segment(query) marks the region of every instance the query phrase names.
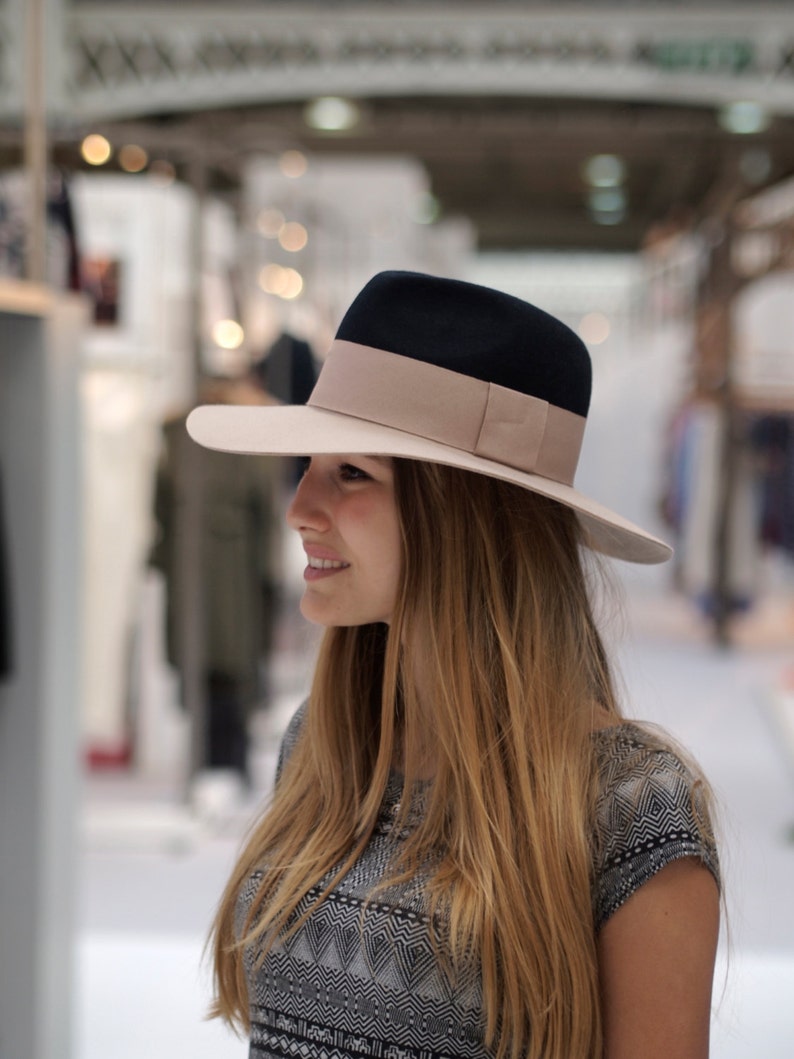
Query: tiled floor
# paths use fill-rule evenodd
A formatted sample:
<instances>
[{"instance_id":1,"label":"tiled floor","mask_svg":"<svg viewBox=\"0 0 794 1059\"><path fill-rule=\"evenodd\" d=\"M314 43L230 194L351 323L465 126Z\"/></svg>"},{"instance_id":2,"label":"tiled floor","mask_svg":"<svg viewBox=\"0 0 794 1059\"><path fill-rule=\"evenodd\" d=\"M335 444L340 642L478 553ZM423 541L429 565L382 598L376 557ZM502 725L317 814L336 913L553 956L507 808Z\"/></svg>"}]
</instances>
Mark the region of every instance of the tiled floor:
<instances>
[{"instance_id":1,"label":"tiled floor","mask_svg":"<svg viewBox=\"0 0 794 1059\"><path fill-rule=\"evenodd\" d=\"M629 598L630 633L618 647L631 714L663 723L699 760L712 781L720 802L730 938L722 945L713 1029L713 1059L789 1059L794 1052L794 861L794 761L790 747L794 710L794 640L780 612L761 613L739 633L744 646L731 652L714 646L689 607L670 597L648 594ZM207 973L200 960L205 933L251 806L233 811L218 790L214 804L207 794L203 819L188 810L170 785L98 776L86 782L77 966L76 1059L243 1059L246 1045L203 1015L208 996ZM265 788L272 773L277 733L300 698L308 669L304 652L285 653L276 710L256 726L258 785Z\"/></svg>"}]
</instances>

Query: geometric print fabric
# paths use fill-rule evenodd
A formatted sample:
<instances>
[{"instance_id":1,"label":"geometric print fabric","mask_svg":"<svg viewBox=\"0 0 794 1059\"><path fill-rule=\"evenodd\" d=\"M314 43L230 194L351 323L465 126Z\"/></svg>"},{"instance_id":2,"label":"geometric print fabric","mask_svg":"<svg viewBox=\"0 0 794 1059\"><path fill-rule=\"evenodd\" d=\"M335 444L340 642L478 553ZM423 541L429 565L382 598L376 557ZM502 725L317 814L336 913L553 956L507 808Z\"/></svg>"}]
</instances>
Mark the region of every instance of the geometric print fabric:
<instances>
[{"instance_id":1,"label":"geometric print fabric","mask_svg":"<svg viewBox=\"0 0 794 1059\"><path fill-rule=\"evenodd\" d=\"M693 856L699 858L720 883L718 858L702 788L689 768L671 748L635 724L626 724L597 733L597 750L599 754L599 794L596 810L596 845L594 908L596 931L642 885L666 865L679 858Z\"/></svg>"},{"instance_id":2,"label":"geometric print fabric","mask_svg":"<svg viewBox=\"0 0 794 1059\"><path fill-rule=\"evenodd\" d=\"M298 915L311 908L307 921L288 940L273 948L258 969L253 951L245 954L251 1009L250 1059L484 1059L481 986L476 966L461 974L452 989L433 951L434 927L425 911L422 875L403 885L393 886L368 899L384 876L404 833L392 825L403 793L398 776L391 777L373 836L356 864L322 903L315 904L325 880L305 898ZM697 793L691 773L676 754L634 724L628 723L593 733L600 778L596 825L593 903L597 928L641 885L665 865L682 856L698 856L718 878L716 849L699 828ZM243 917L255 893L260 875L250 878L238 899L238 917ZM301 708L285 736L284 754L288 754L303 721Z\"/></svg>"}]
</instances>

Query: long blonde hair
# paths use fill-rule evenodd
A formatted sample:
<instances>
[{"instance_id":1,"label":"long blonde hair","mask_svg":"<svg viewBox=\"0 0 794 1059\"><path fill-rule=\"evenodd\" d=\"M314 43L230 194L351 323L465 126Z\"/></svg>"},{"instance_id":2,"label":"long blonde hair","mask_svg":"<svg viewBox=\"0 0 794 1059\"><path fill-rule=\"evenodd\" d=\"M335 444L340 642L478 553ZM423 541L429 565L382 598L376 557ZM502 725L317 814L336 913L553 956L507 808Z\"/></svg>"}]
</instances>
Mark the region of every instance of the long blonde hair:
<instances>
[{"instance_id":1,"label":"long blonde hair","mask_svg":"<svg viewBox=\"0 0 794 1059\"><path fill-rule=\"evenodd\" d=\"M279 935L294 928L297 903L337 864L336 882L357 859L369 841L393 763L400 759L408 791L427 765L432 747L432 779L421 821L412 829L388 882L406 878L421 864L433 863L427 905L446 926L444 966L451 979L474 957L482 975L486 1046L500 1057L558 1059L602 1054L594 923L591 904L593 811L595 783L591 737L595 711L618 718L612 679L591 609L578 519L564 506L505 482L438 465L395 460L395 488L403 541L401 586L391 625L328 629L321 646L304 729L284 770L268 812L250 836L223 895L214 926L216 1013L247 1030L250 1016L242 952L251 945L265 953ZM241 933L237 914L238 893L255 871L264 873Z\"/></svg>"}]
</instances>

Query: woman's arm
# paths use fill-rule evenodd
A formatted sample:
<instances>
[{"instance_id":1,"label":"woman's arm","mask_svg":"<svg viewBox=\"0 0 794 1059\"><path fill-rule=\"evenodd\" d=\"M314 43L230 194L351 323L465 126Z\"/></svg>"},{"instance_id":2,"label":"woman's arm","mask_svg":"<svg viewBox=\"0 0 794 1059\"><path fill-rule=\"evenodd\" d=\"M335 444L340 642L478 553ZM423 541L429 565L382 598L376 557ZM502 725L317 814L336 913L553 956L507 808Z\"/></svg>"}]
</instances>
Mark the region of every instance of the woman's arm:
<instances>
[{"instance_id":1,"label":"woman's arm","mask_svg":"<svg viewBox=\"0 0 794 1059\"><path fill-rule=\"evenodd\" d=\"M709 1035L712 984L719 928L719 894L713 875L695 858L689 857L672 862L642 886L608 920L597 938L606 1059L708 1059Z\"/></svg>"}]
</instances>

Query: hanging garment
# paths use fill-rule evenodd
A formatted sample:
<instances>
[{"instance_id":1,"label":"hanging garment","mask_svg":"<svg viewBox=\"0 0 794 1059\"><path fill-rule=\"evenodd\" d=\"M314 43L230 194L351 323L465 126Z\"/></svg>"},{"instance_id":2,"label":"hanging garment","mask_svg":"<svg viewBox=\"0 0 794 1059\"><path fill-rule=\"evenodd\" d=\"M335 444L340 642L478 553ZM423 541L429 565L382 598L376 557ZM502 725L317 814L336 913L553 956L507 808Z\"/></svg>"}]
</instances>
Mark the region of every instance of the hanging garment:
<instances>
[{"instance_id":1,"label":"hanging garment","mask_svg":"<svg viewBox=\"0 0 794 1059\"><path fill-rule=\"evenodd\" d=\"M682 462L685 473L681 488L684 503L680 542L683 586L709 614L713 608L716 580L721 478L724 457L725 427L721 410L717 405L705 402L693 407L686 434L686 455ZM738 457L728 515L727 552L727 588L729 609L746 609L757 592L759 548L757 526L757 515L752 460L748 451L741 451Z\"/></svg>"},{"instance_id":2,"label":"hanging garment","mask_svg":"<svg viewBox=\"0 0 794 1059\"><path fill-rule=\"evenodd\" d=\"M192 684L185 677L186 666L191 665L184 634L199 607L200 627L196 649L207 705L208 738L205 765L228 766L244 772L247 715L264 694L263 671L271 646L279 576L275 564L277 527L276 500L279 478L278 461L269 457L237 456L201 448L188 437L184 415L165 423L163 453L156 486L155 509L158 537L149 562L163 573L166 587L166 643L168 660L182 676L182 699ZM186 567L183 551L187 546L196 559Z\"/></svg>"},{"instance_id":3,"label":"hanging garment","mask_svg":"<svg viewBox=\"0 0 794 1059\"><path fill-rule=\"evenodd\" d=\"M749 434L754 455L758 481L759 531L761 539L765 544L783 549L787 554L794 555L794 416L776 414L758 416L752 423Z\"/></svg>"}]
</instances>

